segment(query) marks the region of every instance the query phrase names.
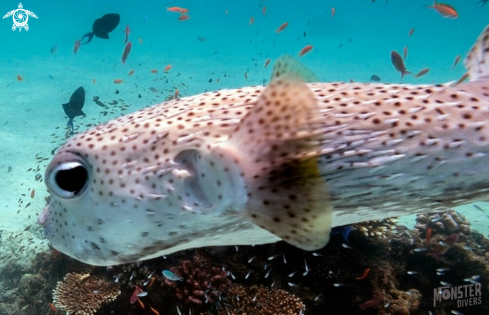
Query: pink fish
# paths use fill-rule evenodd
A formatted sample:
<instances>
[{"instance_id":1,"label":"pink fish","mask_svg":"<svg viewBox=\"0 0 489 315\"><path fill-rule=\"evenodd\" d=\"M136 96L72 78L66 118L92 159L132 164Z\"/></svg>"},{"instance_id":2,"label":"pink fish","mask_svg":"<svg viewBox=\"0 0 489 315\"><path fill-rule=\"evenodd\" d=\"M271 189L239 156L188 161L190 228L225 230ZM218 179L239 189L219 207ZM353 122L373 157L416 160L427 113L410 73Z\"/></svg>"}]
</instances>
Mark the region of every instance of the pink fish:
<instances>
[{"instance_id":1,"label":"pink fish","mask_svg":"<svg viewBox=\"0 0 489 315\"><path fill-rule=\"evenodd\" d=\"M130 42L128 42L125 47L122 57L122 62L124 65L130 52L132 47L132 43Z\"/></svg>"},{"instance_id":2,"label":"pink fish","mask_svg":"<svg viewBox=\"0 0 489 315\"><path fill-rule=\"evenodd\" d=\"M80 47L80 40L76 40L78 41L75 41L73 49L73 51L75 54L76 55Z\"/></svg>"},{"instance_id":3,"label":"pink fish","mask_svg":"<svg viewBox=\"0 0 489 315\"><path fill-rule=\"evenodd\" d=\"M137 286L136 286L134 291L132 295L131 296L130 300L130 304L134 304L138 299L138 294L142 292L143 290Z\"/></svg>"},{"instance_id":4,"label":"pink fish","mask_svg":"<svg viewBox=\"0 0 489 315\"><path fill-rule=\"evenodd\" d=\"M459 16L455 8L447 4L441 3L437 3L437 1L435 0L434 1L433 5L425 7L433 9L436 11L442 16L446 18L455 19L459 17Z\"/></svg>"},{"instance_id":5,"label":"pink fish","mask_svg":"<svg viewBox=\"0 0 489 315\"><path fill-rule=\"evenodd\" d=\"M127 25L124 32L125 34L125 43L124 41L125 45L128 41L129 34L131 31L129 25Z\"/></svg>"}]
</instances>

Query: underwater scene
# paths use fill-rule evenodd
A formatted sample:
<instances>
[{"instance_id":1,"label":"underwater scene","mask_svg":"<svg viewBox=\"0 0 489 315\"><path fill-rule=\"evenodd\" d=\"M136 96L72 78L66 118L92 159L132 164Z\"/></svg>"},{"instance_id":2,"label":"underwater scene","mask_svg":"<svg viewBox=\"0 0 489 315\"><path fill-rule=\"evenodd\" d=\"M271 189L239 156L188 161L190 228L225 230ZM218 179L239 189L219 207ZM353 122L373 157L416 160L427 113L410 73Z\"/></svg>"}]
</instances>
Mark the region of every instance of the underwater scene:
<instances>
[{"instance_id":1,"label":"underwater scene","mask_svg":"<svg viewBox=\"0 0 489 315\"><path fill-rule=\"evenodd\" d=\"M374 0L120 1L4 1L0 3L3 18L0 25L0 174L0 315L207 314L221 315L318 314L423 314L489 314L489 0Z\"/></svg>"}]
</instances>

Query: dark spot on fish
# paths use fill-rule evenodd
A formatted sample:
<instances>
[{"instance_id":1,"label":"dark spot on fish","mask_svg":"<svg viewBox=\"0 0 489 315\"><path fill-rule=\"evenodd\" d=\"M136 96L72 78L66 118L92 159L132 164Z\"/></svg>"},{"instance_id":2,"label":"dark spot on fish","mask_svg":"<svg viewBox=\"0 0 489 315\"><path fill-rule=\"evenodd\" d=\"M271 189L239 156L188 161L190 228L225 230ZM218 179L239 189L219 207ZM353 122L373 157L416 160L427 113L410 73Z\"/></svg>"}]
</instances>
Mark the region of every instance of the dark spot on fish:
<instances>
[{"instance_id":1,"label":"dark spot on fish","mask_svg":"<svg viewBox=\"0 0 489 315\"><path fill-rule=\"evenodd\" d=\"M94 250L100 250L100 247L94 243L92 241L90 244Z\"/></svg>"}]
</instances>

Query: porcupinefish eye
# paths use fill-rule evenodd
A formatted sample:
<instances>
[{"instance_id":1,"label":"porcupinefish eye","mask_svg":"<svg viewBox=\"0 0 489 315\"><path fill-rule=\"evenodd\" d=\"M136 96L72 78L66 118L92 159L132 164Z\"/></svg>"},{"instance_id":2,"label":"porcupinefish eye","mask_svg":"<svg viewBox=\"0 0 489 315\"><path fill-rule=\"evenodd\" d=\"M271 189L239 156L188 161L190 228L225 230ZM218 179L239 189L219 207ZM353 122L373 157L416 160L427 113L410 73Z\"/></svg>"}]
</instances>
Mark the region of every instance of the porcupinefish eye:
<instances>
[{"instance_id":1,"label":"porcupinefish eye","mask_svg":"<svg viewBox=\"0 0 489 315\"><path fill-rule=\"evenodd\" d=\"M46 184L51 193L63 199L71 199L80 196L85 191L89 181L89 174L86 165L80 161L70 161L55 165L46 171Z\"/></svg>"}]
</instances>

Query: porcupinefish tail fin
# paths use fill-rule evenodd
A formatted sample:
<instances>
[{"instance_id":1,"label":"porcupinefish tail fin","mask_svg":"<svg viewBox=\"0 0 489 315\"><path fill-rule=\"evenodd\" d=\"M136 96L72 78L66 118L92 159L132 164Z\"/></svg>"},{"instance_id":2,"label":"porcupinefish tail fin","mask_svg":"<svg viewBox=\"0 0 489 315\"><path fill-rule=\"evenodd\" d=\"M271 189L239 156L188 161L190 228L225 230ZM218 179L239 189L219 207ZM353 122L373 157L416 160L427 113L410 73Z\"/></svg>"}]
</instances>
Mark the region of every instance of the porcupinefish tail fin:
<instances>
[{"instance_id":1,"label":"porcupinefish tail fin","mask_svg":"<svg viewBox=\"0 0 489 315\"><path fill-rule=\"evenodd\" d=\"M489 25L487 25L485 29L481 33L465 59L464 64L467 70L469 75L470 81L475 81L481 79L489 79Z\"/></svg>"},{"instance_id":2,"label":"porcupinefish tail fin","mask_svg":"<svg viewBox=\"0 0 489 315\"><path fill-rule=\"evenodd\" d=\"M327 244L332 224L332 214L326 182L321 176L318 166L319 140L321 125L321 115L314 95L305 82L292 73L277 76L263 92L256 104L244 118L225 144L233 151L243 176L248 196L242 214L255 224L293 245L306 250L316 250Z\"/></svg>"}]
</instances>

